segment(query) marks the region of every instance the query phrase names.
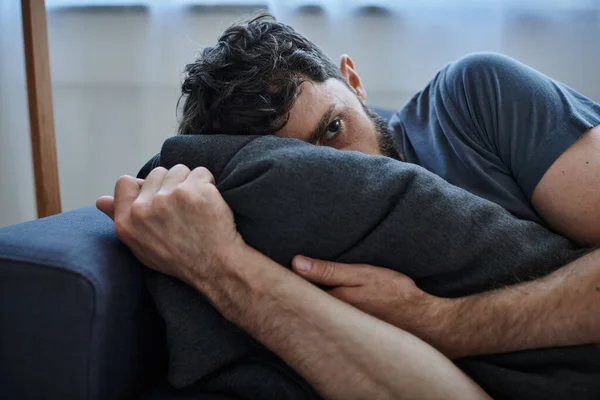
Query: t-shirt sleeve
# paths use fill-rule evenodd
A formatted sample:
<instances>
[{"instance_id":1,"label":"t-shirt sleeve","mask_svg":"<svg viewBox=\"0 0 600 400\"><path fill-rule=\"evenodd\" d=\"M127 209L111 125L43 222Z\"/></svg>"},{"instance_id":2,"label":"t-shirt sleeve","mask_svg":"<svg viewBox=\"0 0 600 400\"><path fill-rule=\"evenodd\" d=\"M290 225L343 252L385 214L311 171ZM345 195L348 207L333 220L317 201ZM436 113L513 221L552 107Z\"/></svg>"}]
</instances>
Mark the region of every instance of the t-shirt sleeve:
<instances>
[{"instance_id":1,"label":"t-shirt sleeve","mask_svg":"<svg viewBox=\"0 0 600 400\"><path fill-rule=\"evenodd\" d=\"M470 120L488 149L498 156L529 200L536 186L553 163L576 141L589 129L600 124L600 105L572 89L513 59L495 53L485 53L468 56L448 66L444 72L444 83L447 93L454 98L454 102L462 105L461 112Z\"/></svg>"}]
</instances>

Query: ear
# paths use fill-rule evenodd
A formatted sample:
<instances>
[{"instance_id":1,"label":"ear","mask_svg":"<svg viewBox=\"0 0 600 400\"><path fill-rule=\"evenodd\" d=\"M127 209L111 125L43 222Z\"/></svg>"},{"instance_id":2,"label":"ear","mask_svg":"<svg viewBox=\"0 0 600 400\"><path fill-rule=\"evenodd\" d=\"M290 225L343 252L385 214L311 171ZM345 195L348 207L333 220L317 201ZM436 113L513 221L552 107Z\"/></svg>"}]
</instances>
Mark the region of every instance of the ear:
<instances>
[{"instance_id":1,"label":"ear","mask_svg":"<svg viewBox=\"0 0 600 400\"><path fill-rule=\"evenodd\" d=\"M365 103L367 98L366 90L362 84L361 80L357 72L356 72L354 64L352 60L348 55L345 54L341 56L340 63L340 70L341 74L345 79L350 86L356 93L363 103Z\"/></svg>"}]
</instances>

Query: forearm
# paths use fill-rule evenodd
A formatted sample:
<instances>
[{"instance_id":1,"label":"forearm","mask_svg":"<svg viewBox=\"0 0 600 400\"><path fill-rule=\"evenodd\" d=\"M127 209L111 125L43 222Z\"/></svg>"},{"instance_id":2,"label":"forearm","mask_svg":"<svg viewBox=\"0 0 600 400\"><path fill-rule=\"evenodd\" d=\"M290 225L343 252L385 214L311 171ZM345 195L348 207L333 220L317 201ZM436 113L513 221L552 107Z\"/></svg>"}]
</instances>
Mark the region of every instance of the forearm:
<instances>
[{"instance_id":1,"label":"forearm","mask_svg":"<svg viewBox=\"0 0 600 400\"><path fill-rule=\"evenodd\" d=\"M278 355L307 380L325 399L355 399L372 398L383 399L414 398L447 399L486 398L485 393L441 354L414 336L366 314L332 297L249 247L244 246L237 255L231 257L221 277L213 280L194 281L194 285L207 296L224 316L241 327Z\"/></svg>"},{"instance_id":2,"label":"forearm","mask_svg":"<svg viewBox=\"0 0 600 400\"><path fill-rule=\"evenodd\" d=\"M442 330L432 335L431 340L424 338L448 356L454 358L473 355L508 352L528 349L600 343L600 250L596 250L543 278L509 287L453 300L455 304L453 315L447 318Z\"/></svg>"}]
</instances>

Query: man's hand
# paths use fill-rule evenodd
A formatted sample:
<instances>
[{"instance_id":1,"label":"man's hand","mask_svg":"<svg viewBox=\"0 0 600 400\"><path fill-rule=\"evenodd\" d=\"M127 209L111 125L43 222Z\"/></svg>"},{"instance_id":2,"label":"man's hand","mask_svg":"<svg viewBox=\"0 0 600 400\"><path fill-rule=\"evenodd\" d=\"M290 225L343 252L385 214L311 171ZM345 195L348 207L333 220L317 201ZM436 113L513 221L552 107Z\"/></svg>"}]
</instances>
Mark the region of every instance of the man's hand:
<instances>
[{"instance_id":1,"label":"man's hand","mask_svg":"<svg viewBox=\"0 0 600 400\"><path fill-rule=\"evenodd\" d=\"M211 282L212 276L217 274L218 266L243 242L235 227L232 212L215 186L212 174L205 168L197 168L191 171L185 166L178 164L168 171L164 168L155 168L144 181L128 176L120 177L116 184L114 198L109 196L98 199L96 207L115 220L115 228L119 237L142 263L153 269L190 283L193 277L205 282Z\"/></svg>"},{"instance_id":2,"label":"man's hand","mask_svg":"<svg viewBox=\"0 0 600 400\"><path fill-rule=\"evenodd\" d=\"M539 348L568 346L600 343L600 314L598 305L600 301L600 250L596 250L544 278L500 289L459 298L448 299L432 296L419 289L409 277L391 270L367 265L354 265L328 262L297 256L292 260L292 267L301 276L314 283L332 286L328 293L377 318L416 335L436 348L450 358L499 353Z\"/></svg>"},{"instance_id":3,"label":"man's hand","mask_svg":"<svg viewBox=\"0 0 600 400\"><path fill-rule=\"evenodd\" d=\"M346 264L317 260L297 255L292 262L293 269L302 277L313 283L332 287L327 293L377 318L409 332L428 342L451 358L453 349L445 348L443 338L447 333L444 328L446 324L450 324L456 312L456 303L451 299L442 298L431 295L418 288L412 279L407 276L390 269L361 264Z\"/></svg>"},{"instance_id":4,"label":"man's hand","mask_svg":"<svg viewBox=\"0 0 600 400\"><path fill-rule=\"evenodd\" d=\"M232 212L215 187L212 175L204 167L191 171L183 166L176 166L168 171L163 168L153 170L145 181L126 176L117 181L114 197L102 197L97 202L97 207L115 220L117 234L139 259L149 267L187 282L205 295L222 315L250 334L278 355L305 378L323 398L332 400L417 398L440 399L477 399L488 398L485 393L441 354L417 338L384 322L370 316L331 297L245 244L235 228Z\"/></svg>"}]
</instances>

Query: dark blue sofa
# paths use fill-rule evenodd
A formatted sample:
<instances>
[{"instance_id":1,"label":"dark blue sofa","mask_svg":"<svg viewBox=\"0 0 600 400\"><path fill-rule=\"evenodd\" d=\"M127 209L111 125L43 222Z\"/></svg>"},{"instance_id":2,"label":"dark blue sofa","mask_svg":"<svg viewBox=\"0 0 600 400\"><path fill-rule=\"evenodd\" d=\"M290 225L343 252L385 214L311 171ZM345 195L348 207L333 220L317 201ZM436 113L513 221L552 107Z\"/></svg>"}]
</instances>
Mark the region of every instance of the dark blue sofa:
<instances>
[{"instance_id":1,"label":"dark blue sofa","mask_svg":"<svg viewBox=\"0 0 600 400\"><path fill-rule=\"evenodd\" d=\"M188 398L183 394L173 392L165 382L167 361L163 325L145 289L142 266L116 237L111 220L92 206L51 217L0 229L0 399L58 399L62 400L97 399L103 400L140 398L150 400ZM218 394L207 394L202 400L228 399Z\"/></svg>"}]
</instances>

